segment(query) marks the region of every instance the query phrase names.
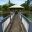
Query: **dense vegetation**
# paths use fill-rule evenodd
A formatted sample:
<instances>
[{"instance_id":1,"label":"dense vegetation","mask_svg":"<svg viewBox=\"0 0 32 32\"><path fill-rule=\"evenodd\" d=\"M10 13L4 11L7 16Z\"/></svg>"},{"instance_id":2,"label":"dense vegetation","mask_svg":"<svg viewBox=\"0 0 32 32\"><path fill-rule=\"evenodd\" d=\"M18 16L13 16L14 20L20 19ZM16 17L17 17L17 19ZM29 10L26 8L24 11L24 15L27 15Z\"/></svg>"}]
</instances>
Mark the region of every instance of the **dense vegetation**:
<instances>
[{"instance_id":1,"label":"dense vegetation","mask_svg":"<svg viewBox=\"0 0 32 32\"><path fill-rule=\"evenodd\" d=\"M0 5L0 11L1 13L0 14L10 14L8 13L10 12L9 7L16 4L11 3L10 0L9 0L8 4ZM26 2L20 5L24 7L24 12L26 12L25 15L28 15L32 10L32 6L29 6L30 1L28 0L26 1L24 1ZM4 13L2 13L2 12L3 12Z\"/></svg>"},{"instance_id":2,"label":"dense vegetation","mask_svg":"<svg viewBox=\"0 0 32 32\"><path fill-rule=\"evenodd\" d=\"M21 5L22 6L24 7L24 12L25 16L30 15L32 11L32 4L30 7L30 1L28 0L26 1L24 1L26 2Z\"/></svg>"},{"instance_id":3,"label":"dense vegetation","mask_svg":"<svg viewBox=\"0 0 32 32\"><path fill-rule=\"evenodd\" d=\"M4 14L2 15L8 15L10 11L9 8L11 6L16 4L11 3L10 0L9 0L8 4L0 5L0 15Z\"/></svg>"}]
</instances>

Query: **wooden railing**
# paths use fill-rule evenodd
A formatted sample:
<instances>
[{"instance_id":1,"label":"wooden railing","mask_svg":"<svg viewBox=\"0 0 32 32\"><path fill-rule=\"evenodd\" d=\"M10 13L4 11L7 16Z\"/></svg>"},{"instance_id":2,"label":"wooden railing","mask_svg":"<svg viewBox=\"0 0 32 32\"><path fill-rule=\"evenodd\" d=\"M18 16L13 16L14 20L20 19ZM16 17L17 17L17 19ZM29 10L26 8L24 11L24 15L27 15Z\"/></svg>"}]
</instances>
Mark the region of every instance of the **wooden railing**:
<instances>
[{"instance_id":1,"label":"wooden railing","mask_svg":"<svg viewBox=\"0 0 32 32\"><path fill-rule=\"evenodd\" d=\"M3 32L7 30L10 22L11 22L15 14L14 12L13 14L6 17L1 21L3 21L2 26ZM12 16L12 17L11 18L11 16Z\"/></svg>"},{"instance_id":2,"label":"wooden railing","mask_svg":"<svg viewBox=\"0 0 32 32\"><path fill-rule=\"evenodd\" d=\"M2 26L3 26L3 32L9 32L10 28L11 28L13 23L13 19L15 16L15 14L11 15L13 16L10 15L5 18L4 18L3 22L4 22ZM22 19L22 22L27 32L28 32L30 27L29 27L31 22L32 22L31 20L30 20L22 14L21 13L19 14L21 21ZM13 17L13 18L12 19L12 17ZM6 26L5 27L5 25L6 25ZM9 27L8 28L8 26L9 26Z\"/></svg>"},{"instance_id":3,"label":"wooden railing","mask_svg":"<svg viewBox=\"0 0 32 32\"><path fill-rule=\"evenodd\" d=\"M22 14L20 15L21 17L21 19L24 26L27 32L29 32L31 28L29 27L32 27L32 23L31 25L32 21Z\"/></svg>"},{"instance_id":4,"label":"wooden railing","mask_svg":"<svg viewBox=\"0 0 32 32\"><path fill-rule=\"evenodd\" d=\"M3 21L2 26L3 32L4 32L4 31L8 25L10 21L10 16L5 17L2 21Z\"/></svg>"}]
</instances>

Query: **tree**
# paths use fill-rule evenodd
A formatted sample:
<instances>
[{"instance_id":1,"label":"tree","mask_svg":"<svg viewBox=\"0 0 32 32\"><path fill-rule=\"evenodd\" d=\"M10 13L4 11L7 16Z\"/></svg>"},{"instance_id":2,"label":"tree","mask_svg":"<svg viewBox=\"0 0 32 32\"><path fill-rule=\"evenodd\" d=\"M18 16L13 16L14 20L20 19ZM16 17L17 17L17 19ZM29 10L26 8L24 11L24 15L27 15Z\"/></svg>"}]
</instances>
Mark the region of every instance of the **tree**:
<instances>
[{"instance_id":1,"label":"tree","mask_svg":"<svg viewBox=\"0 0 32 32\"><path fill-rule=\"evenodd\" d=\"M9 0L8 4L3 4L5 5L0 6L0 10L1 10L5 13L6 12L10 12L9 7L13 5L15 5L9 1L11 0Z\"/></svg>"},{"instance_id":2,"label":"tree","mask_svg":"<svg viewBox=\"0 0 32 32\"><path fill-rule=\"evenodd\" d=\"M24 7L24 15L28 16L30 12L29 1L30 0L26 0L28 1L24 1L26 2L21 5L22 6Z\"/></svg>"},{"instance_id":3,"label":"tree","mask_svg":"<svg viewBox=\"0 0 32 32\"><path fill-rule=\"evenodd\" d=\"M32 13L32 7L31 5L30 10Z\"/></svg>"},{"instance_id":4,"label":"tree","mask_svg":"<svg viewBox=\"0 0 32 32\"><path fill-rule=\"evenodd\" d=\"M1 10L1 4L0 6L0 12Z\"/></svg>"},{"instance_id":5,"label":"tree","mask_svg":"<svg viewBox=\"0 0 32 32\"><path fill-rule=\"evenodd\" d=\"M24 10L29 10L29 3L27 3L27 1L20 6L22 6L26 9Z\"/></svg>"},{"instance_id":6,"label":"tree","mask_svg":"<svg viewBox=\"0 0 32 32\"><path fill-rule=\"evenodd\" d=\"M9 11L9 7L13 5L15 5L9 1L11 0L9 0L8 4L4 4L2 7L2 10L5 11Z\"/></svg>"},{"instance_id":7,"label":"tree","mask_svg":"<svg viewBox=\"0 0 32 32\"><path fill-rule=\"evenodd\" d=\"M14 5L16 4L11 3L10 0L8 1L9 7Z\"/></svg>"},{"instance_id":8,"label":"tree","mask_svg":"<svg viewBox=\"0 0 32 32\"><path fill-rule=\"evenodd\" d=\"M2 10L4 11L8 11L8 8L9 6L5 4L4 6L3 4Z\"/></svg>"},{"instance_id":9,"label":"tree","mask_svg":"<svg viewBox=\"0 0 32 32\"><path fill-rule=\"evenodd\" d=\"M31 4L30 3L30 2L31 1L27 0L27 5Z\"/></svg>"}]
</instances>

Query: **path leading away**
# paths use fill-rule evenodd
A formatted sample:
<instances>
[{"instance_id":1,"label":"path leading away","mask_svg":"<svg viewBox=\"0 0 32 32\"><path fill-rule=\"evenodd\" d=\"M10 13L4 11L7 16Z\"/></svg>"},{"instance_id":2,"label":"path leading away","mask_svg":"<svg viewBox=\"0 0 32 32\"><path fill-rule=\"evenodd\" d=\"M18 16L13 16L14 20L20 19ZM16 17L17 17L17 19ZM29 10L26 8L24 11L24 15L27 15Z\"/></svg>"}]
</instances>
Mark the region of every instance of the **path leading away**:
<instances>
[{"instance_id":1,"label":"path leading away","mask_svg":"<svg viewBox=\"0 0 32 32\"><path fill-rule=\"evenodd\" d=\"M26 32L26 31L22 23L21 22L21 21L18 15L15 15L13 22L13 24L10 30L8 31L11 32ZM7 32L7 31L6 30L6 32Z\"/></svg>"}]
</instances>

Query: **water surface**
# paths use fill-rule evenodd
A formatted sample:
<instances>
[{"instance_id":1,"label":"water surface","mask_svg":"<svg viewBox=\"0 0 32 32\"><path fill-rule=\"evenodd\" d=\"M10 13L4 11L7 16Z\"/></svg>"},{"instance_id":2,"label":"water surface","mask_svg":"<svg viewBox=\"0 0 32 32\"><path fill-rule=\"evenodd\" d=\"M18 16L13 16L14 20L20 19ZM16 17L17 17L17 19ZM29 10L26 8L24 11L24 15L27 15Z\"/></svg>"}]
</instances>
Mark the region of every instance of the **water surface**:
<instances>
[{"instance_id":1,"label":"water surface","mask_svg":"<svg viewBox=\"0 0 32 32\"><path fill-rule=\"evenodd\" d=\"M2 22L3 18L3 16L0 16L0 22Z\"/></svg>"}]
</instances>

